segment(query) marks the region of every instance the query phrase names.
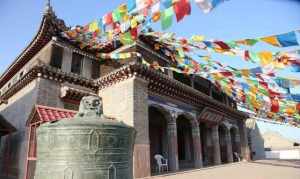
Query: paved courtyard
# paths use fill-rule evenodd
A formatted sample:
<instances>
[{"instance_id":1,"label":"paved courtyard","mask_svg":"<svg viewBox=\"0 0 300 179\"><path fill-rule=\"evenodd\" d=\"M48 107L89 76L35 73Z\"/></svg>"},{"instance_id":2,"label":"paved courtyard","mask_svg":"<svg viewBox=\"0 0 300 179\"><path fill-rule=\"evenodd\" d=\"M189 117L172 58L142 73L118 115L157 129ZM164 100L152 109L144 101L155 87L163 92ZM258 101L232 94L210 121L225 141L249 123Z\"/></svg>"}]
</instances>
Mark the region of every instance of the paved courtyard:
<instances>
[{"instance_id":1,"label":"paved courtyard","mask_svg":"<svg viewBox=\"0 0 300 179\"><path fill-rule=\"evenodd\" d=\"M196 170L181 172L173 174L151 177L151 179L300 179L300 161L290 161L262 160L257 161L249 162L243 162L231 164L224 165L215 167L212 167Z\"/></svg>"}]
</instances>

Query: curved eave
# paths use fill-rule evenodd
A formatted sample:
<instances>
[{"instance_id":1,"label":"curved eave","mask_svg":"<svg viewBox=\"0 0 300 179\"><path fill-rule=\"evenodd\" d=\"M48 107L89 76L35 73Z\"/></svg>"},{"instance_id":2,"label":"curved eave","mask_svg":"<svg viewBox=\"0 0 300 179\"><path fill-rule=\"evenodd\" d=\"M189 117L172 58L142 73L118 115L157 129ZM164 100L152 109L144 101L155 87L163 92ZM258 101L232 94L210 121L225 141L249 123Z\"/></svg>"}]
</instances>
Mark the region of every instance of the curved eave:
<instances>
[{"instance_id":1,"label":"curved eave","mask_svg":"<svg viewBox=\"0 0 300 179\"><path fill-rule=\"evenodd\" d=\"M1 99L2 97L2 102L4 102L20 90L30 83L30 82L39 77L45 79L47 79L60 82L61 83L68 82L72 84L79 85L90 89L96 93L97 88L96 87L93 80L87 79L75 74L62 72L61 70L45 65L41 64L41 65L34 66L31 70L24 75L22 79L13 85L12 85L10 89L3 94L2 93ZM0 105L2 104L0 101Z\"/></svg>"},{"instance_id":2,"label":"curved eave","mask_svg":"<svg viewBox=\"0 0 300 179\"><path fill-rule=\"evenodd\" d=\"M0 77L0 88L2 88L4 84L12 78L15 74L18 71L31 59L51 40L52 36L54 36L56 30L62 28L66 28L63 23L63 27L54 27L57 25L54 21L58 20L54 14L44 14L39 28L37 33L33 39L29 44L13 62Z\"/></svg>"}]
</instances>

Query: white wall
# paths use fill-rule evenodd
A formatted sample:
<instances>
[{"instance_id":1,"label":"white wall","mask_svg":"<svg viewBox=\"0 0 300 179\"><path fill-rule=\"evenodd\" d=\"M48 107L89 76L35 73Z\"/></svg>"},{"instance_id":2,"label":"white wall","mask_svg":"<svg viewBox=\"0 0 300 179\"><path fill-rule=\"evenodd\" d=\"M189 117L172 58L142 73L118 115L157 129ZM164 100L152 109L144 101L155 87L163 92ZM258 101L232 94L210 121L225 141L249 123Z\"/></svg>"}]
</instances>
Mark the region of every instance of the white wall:
<instances>
[{"instance_id":1,"label":"white wall","mask_svg":"<svg viewBox=\"0 0 300 179\"><path fill-rule=\"evenodd\" d=\"M266 159L294 159L292 160L296 159L300 159L300 149L291 149L289 150L282 150L270 151L266 151L265 154Z\"/></svg>"}]
</instances>

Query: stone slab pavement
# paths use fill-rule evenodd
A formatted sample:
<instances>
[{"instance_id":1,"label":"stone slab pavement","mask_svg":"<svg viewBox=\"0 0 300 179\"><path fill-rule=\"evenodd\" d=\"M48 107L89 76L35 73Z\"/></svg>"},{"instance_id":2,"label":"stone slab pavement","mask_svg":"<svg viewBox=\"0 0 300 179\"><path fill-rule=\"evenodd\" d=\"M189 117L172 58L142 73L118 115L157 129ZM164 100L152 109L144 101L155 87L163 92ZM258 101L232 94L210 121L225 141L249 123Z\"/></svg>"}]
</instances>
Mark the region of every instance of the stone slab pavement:
<instances>
[{"instance_id":1,"label":"stone slab pavement","mask_svg":"<svg viewBox=\"0 0 300 179\"><path fill-rule=\"evenodd\" d=\"M210 167L194 170L184 171L171 174L167 174L158 176L154 176L147 179L300 179L300 161L293 161L271 160L257 160L259 161L246 162L242 162L222 165L218 166Z\"/></svg>"}]
</instances>

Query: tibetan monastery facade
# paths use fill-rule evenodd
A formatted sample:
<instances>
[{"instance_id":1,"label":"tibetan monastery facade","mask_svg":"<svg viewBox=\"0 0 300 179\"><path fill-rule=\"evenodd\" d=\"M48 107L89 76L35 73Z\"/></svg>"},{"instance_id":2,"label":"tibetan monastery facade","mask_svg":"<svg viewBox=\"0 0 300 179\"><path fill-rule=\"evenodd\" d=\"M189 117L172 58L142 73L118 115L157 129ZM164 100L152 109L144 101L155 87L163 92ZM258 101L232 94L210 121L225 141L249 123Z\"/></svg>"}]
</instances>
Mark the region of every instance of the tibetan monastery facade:
<instances>
[{"instance_id":1,"label":"tibetan monastery facade","mask_svg":"<svg viewBox=\"0 0 300 179\"><path fill-rule=\"evenodd\" d=\"M73 115L77 109L81 98L88 95L98 95L102 97L104 104L104 114L115 118L135 127L137 133L134 150L134 174L136 178L144 177L156 174L156 163L154 159L154 154L160 154L168 159L169 171L174 172L185 169L198 168L237 161L239 157L247 160L249 155L245 121L248 116L236 109L236 103L207 80L194 76L187 76L169 71L161 72L142 65L139 57L118 61L108 60L98 61L93 52L81 50L76 45L61 38L61 32L68 30L63 21L56 17L51 7L48 6L43 16L39 31L32 41L1 76L0 81L1 96L0 113L16 130L8 135L1 137L0 178L19 179L33 179L36 157L35 130L42 123ZM153 48L153 43L150 39L140 36L136 44L129 47L109 44L104 46L101 52L108 53L113 51L126 52L139 52L144 59L150 63L156 62L163 66L169 66L171 59Z\"/></svg>"}]
</instances>

